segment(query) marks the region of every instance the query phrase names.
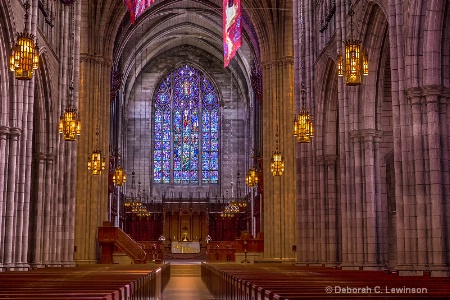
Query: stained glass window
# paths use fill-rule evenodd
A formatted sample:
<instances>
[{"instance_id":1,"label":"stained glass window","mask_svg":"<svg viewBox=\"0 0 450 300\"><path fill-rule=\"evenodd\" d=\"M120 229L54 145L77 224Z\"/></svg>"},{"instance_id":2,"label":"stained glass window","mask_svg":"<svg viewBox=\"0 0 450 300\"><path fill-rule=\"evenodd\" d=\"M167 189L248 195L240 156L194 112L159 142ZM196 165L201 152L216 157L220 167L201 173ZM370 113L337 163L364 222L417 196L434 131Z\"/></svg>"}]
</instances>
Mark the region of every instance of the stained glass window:
<instances>
[{"instance_id":1,"label":"stained glass window","mask_svg":"<svg viewBox=\"0 0 450 300\"><path fill-rule=\"evenodd\" d=\"M158 89L154 103L153 168L154 183L198 184L217 183L219 178L219 108L217 94L211 82L198 69L186 65L177 69L164 79Z\"/></svg>"}]
</instances>

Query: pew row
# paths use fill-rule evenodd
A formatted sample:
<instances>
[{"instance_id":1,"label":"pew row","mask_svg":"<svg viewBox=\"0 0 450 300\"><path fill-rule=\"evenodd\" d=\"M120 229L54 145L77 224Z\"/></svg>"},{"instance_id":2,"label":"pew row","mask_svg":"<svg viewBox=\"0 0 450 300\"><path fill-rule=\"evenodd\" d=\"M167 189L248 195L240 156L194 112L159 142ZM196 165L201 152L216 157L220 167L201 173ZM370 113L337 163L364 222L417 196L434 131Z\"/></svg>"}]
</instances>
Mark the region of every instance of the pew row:
<instances>
[{"instance_id":1,"label":"pew row","mask_svg":"<svg viewBox=\"0 0 450 300\"><path fill-rule=\"evenodd\" d=\"M0 273L0 299L69 299L76 300L87 299L94 300L151 299L159 299L170 277L170 264L156 265L146 264L148 265L129 265L125 266L103 265L94 265L64 268L53 268L37 269L29 271L12 271Z\"/></svg>"},{"instance_id":2,"label":"pew row","mask_svg":"<svg viewBox=\"0 0 450 300\"><path fill-rule=\"evenodd\" d=\"M357 299L366 298L389 299L450 299L450 278L400 276L379 271L359 271L343 270L321 267L303 267L284 264L258 264L252 265L208 263L203 263L201 270L202 279L212 294L219 299L228 300L260 300L315 299Z\"/></svg>"}]
</instances>

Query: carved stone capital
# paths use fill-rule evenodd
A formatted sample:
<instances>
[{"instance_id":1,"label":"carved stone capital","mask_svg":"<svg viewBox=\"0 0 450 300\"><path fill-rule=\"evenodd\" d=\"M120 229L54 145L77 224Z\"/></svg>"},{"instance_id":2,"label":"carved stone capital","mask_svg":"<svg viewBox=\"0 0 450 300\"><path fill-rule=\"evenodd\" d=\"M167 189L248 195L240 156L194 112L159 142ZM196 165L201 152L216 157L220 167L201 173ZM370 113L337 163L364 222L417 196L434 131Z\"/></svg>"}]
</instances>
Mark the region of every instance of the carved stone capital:
<instances>
[{"instance_id":1,"label":"carved stone capital","mask_svg":"<svg viewBox=\"0 0 450 300\"><path fill-rule=\"evenodd\" d=\"M33 153L33 160L38 161L41 163L44 163L45 161L49 162L53 162L55 160L56 156L56 154L40 152L35 152L37 153Z\"/></svg>"},{"instance_id":2,"label":"carved stone capital","mask_svg":"<svg viewBox=\"0 0 450 300\"><path fill-rule=\"evenodd\" d=\"M383 132L375 129L363 129L359 130L355 130L350 132L350 136L354 142L361 141L361 140L368 141L377 141L377 142L381 141L383 134Z\"/></svg>"},{"instance_id":3,"label":"carved stone capital","mask_svg":"<svg viewBox=\"0 0 450 300\"><path fill-rule=\"evenodd\" d=\"M38 161L40 163L44 163L46 160L46 153L40 152L35 152L37 153L33 153L33 157L32 157L34 161Z\"/></svg>"},{"instance_id":4,"label":"carved stone capital","mask_svg":"<svg viewBox=\"0 0 450 300\"><path fill-rule=\"evenodd\" d=\"M0 139L2 139L6 140L8 135L10 131L9 127L1 125L0 126Z\"/></svg>"},{"instance_id":5,"label":"carved stone capital","mask_svg":"<svg viewBox=\"0 0 450 300\"><path fill-rule=\"evenodd\" d=\"M9 127L9 139L14 140L18 140L18 139L21 134L22 129L20 128L15 127L11 127L10 129Z\"/></svg>"},{"instance_id":6,"label":"carved stone capital","mask_svg":"<svg viewBox=\"0 0 450 300\"><path fill-rule=\"evenodd\" d=\"M107 59L100 55L94 55L85 53L81 53L80 56L80 63L89 62L93 63L100 64L103 66L110 68L112 64L112 61L109 59Z\"/></svg>"},{"instance_id":7,"label":"carved stone capital","mask_svg":"<svg viewBox=\"0 0 450 300\"><path fill-rule=\"evenodd\" d=\"M337 161L338 156L330 154L326 155L318 156L316 160L316 161L318 165L324 165L322 166L328 165L332 165L336 163Z\"/></svg>"},{"instance_id":8,"label":"carved stone capital","mask_svg":"<svg viewBox=\"0 0 450 300\"><path fill-rule=\"evenodd\" d=\"M426 96L434 95L438 96L442 95L443 87L439 85L429 85L423 87L423 95Z\"/></svg>"},{"instance_id":9,"label":"carved stone capital","mask_svg":"<svg viewBox=\"0 0 450 300\"><path fill-rule=\"evenodd\" d=\"M281 67L285 65L293 65L294 63L294 57L290 56L286 56L278 58L277 59L261 63L261 67L264 69L270 69L276 67Z\"/></svg>"},{"instance_id":10,"label":"carved stone capital","mask_svg":"<svg viewBox=\"0 0 450 300\"><path fill-rule=\"evenodd\" d=\"M406 94L408 98L419 97L423 96L423 88L421 87L413 87L405 90Z\"/></svg>"}]
</instances>

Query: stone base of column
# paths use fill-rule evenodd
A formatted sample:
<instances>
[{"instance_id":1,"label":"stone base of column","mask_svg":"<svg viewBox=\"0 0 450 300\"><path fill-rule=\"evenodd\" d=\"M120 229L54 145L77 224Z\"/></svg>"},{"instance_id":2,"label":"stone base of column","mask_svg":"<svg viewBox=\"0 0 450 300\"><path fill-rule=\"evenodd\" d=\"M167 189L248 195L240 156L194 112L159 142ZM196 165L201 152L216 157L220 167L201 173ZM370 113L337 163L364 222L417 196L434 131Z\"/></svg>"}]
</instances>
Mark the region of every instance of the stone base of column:
<instances>
[{"instance_id":1,"label":"stone base of column","mask_svg":"<svg viewBox=\"0 0 450 300\"><path fill-rule=\"evenodd\" d=\"M13 268L13 265L11 264L0 264L0 271L2 272L9 271L13 270L10 268Z\"/></svg>"},{"instance_id":2,"label":"stone base of column","mask_svg":"<svg viewBox=\"0 0 450 300\"><path fill-rule=\"evenodd\" d=\"M75 267L76 265L74 261L64 261L60 264L62 264L62 267Z\"/></svg>"},{"instance_id":3,"label":"stone base of column","mask_svg":"<svg viewBox=\"0 0 450 300\"><path fill-rule=\"evenodd\" d=\"M0 272L11 271L28 271L32 268L31 267L29 264L25 263L18 263L16 264L0 264Z\"/></svg>"},{"instance_id":4,"label":"stone base of column","mask_svg":"<svg viewBox=\"0 0 450 300\"><path fill-rule=\"evenodd\" d=\"M450 277L450 267L445 265L414 265L416 266L408 265L399 265L395 268L400 276L420 276L443 277Z\"/></svg>"},{"instance_id":5,"label":"stone base of column","mask_svg":"<svg viewBox=\"0 0 450 300\"><path fill-rule=\"evenodd\" d=\"M27 271L31 269L31 267L28 263L22 262L17 262L19 263L15 263L14 268L15 271Z\"/></svg>"},{"instance_id":6,"label":"stone base of column","mask_svg":"<svg viewBox=\"0 0 450 300\"><path fill-rule=\"evenodd\" d=\"M323 266L322 264L318 262L314 262L300 261L295 261L295 265L298 266L312 266L310 267L317 266Z\"/></svg>"},{"instance_id":7,"label":"stone base of column","mask_svg":"<svg viewBox=\"0 0 450 300\"><path fill-rule=\"evenodd\" d=\"M443 265L433 265L429 266L428 270L425 271L425 275L428 275L432 277L450 277L450 266L441 264Z\"/></svg>"},{"instance_id":8,"label":"stone base of column","mask_svg":"<svg viewBox=\"0 0 450 300\"><path fill-rule=\"evenodd\" d=\"M97 264L100 263L96 260L74 260L74 264L77 265L93 264Z\"/></svg>"},{"instance_id":9,"label":"stone base of column","mask_svg":"<svg viewBox=\"0 0 450 300\"><path fill-rule=\"evenodd\" d=\"M362 270L362 263L361 265L354 263L343 262L340 267L341 267L342 270Z\"/></svg>"},{"instance_id":10,"label":"stone base of column","mask_svg":"<svg viewBox=\"0 0 450 300\"><path fill-rule=\"evenodd\" d=\"M41 263L31 263L30 265L31 269L36 269L45 268L46 266L45 264Z\"/></svg>"}]
</instances>

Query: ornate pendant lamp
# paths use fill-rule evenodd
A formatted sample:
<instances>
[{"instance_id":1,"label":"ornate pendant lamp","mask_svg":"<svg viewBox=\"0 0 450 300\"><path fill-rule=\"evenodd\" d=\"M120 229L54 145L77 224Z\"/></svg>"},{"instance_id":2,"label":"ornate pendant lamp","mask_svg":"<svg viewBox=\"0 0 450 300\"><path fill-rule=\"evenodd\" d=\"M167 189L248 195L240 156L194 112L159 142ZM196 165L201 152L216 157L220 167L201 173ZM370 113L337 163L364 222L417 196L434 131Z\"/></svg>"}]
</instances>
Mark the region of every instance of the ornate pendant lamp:
<instances>
[{"instance_id":1,"label":"ornate pendant lamp","mask_svg":"<svg viewBox=\"0 0 450 300\"><path fill-rule=\"evenodd\" d=\"M61 113L59 125L59 133L63 134L63 140L68 141L75 141L77 136L81 135L81 120L80 115L77 111L73 104L73 91L74 65L74 60L73 49L75 45L72 45L71 50L71 68L72 72L71 74L72 78L70 87L69 88L69 98L67 108ZM75 13L72 5L72 40L75 44L75 30L74 15Z\"/></svg>"},{"instance_id":2,"label":"ornate pendant lamp","mask_svg":"<svg viewBox=\"0 0 450 300\"><path fill-rule=\"evenodd\" d=\"M282 154L279 150L275 150L272 155L271 162L271 166L270 164L272 175L275 176L282 176L282 174L284 170L284 160L282 156Z\"/></svg>"},{"instance_id":3,"label":"ornate pendant lamp","mask_svg":"<svg viewBox=\"0 0 450 300\"><path fill-rule=\"evenodd\" d=\"M256 186L258 183L258 177L255 167L254 169L253 167L249 169L246 175L245 181L246 181L247 186L252 187Z\"/></svg>"},{"instance_id":4,"label":"ornate pendant lamp","mask_svg":"<svg viewBox=\"0 0 450 300\"><path fill-rule=\"evenodd\" d=\"M297 138L297 142L302 143L310 143L310 138L314 136L314 129L312 117L306 107L306 96L305 82L306 78L305 71L305 46L303 16L303 9L301 12L301 25L302 27L300 40L301 62L301 87L302 85L301 94L301 101L302 107L299 113L295 116L294 121L294 134Z\"/></svg>"},{"instance_id":5,"label":"ornate pendant lamp","mask_svg":"<svg viewBox=\"0 0 450 300\"><path fill-rule=\"evenodd\" d=\"M368 75L369 68L368 63L368 58L367 51L361 49L361 41L353 37L353 16L355 13L351 1L349 2L350 8L349 14L351 19L350 22L350 27L351 37L344 41L345 47L345 54L344 59L339 53L338 58L338 62L337 66L338 74L341 77L345 75L345 84L350 86L354 86L362 84L362 75Z\"/></svg>"},{"instance_id":6,"label":"ornate pendant lamp","mask_svg":"<svg viewBox=\"0 0 450 300\"><path fill-rule=\"evenodd\" d=\"M98 135L99 135L98 124L97 127L96 132L97 140L97 144L92 153L91 156L90 160L88 162L88 170L92 170L92 175L100 175L101 171L105 169L105 161L104 157L102 157L101 151L98 146L99 142Z\"/></svg>"},{"instance_id":7,"label":"ornate pendant lamp","mask_svg":"<svg viewBox=\"0 0 450 300\"><path fill-rule=\"evenodd\" d=\"M27 2L23 5L26 11L25 16L25 24L24 31L18 34L18 38L15 45L12 49L12 53L10 59L10 69L14 74L16 79L21 80L31 80L33 76L34 70L38 69L39 59L39 49L34 35L28 32L27 26L28 22L28 11L31 5Z\"/></svg>"},{"instance_id":8,"label":"ornate pendant lamp","mask_svg":"<svg viewBox=\"0 0 450 300\"><path fill-rule=\"evenodd\" d=\"M126 181L126 174L122 167L120 165L115 169L113 177L113 181L116 186L123 186Z\"/></svg>"},{"instance_id":9,"label":"ornate pendant lamp","mask_svg":"<svg viewBox=\"0 0 450 300\"><path fill-rule=\"evenodd\" d=\"M88 170L92 170L92 175L100 175L101 171L105 169L105 161L104 157L102 157L101 151L99 145L99 117L100 103L99 105L100 99L100 89L101 91L100 82L102 77L101 76L101 68L100 66L99 76L98 78L99 82L98 87L97 108L97 115L96 136L96 146L93 151L90 159L88 162Z\"/></svg>"},{"instance_id":10,"label":"ornate pendant lamp","mask_svg":"<svg viewBox=\"0 0 450 300\"><path fill-rule=\"evenodd\" d=\"M68 107L65 110L60 116L59 129L59 133L63 134L63 139L66 141L75 141L77 136L81 135L81 120L80 116L75 107L71 104L72 100L70 99ZM71 93L72 94L73 87L71 87ZM72 99L72 95L69 96Z\"/></svg>"},{"instance_id":11,"label":"ornate pendant lamp","mask_svg":"<svg viewBox=\"0 0 450 300\"><path fill-rule=\"evenodd\" d=\"M123 186L126 181L126 173L120 164L120 152L118 155L118 161L119 159L118 165L115 170L113 176L113 183L117 186Z\"/></svg>"},{"instance_id":12,"label":"ornate pendant lamp","mask_svg":"<svg viewBox=\"0 0 450 300\"><path fill-rule=\"evenodd\" d=\"M302 108L296 119L296 123L297 133L294 129L294 136L297 136L297 141L300 143L309 143L311 137L314 137L314 130L313 121L312 117L309 112L306 108L306 100L305 93L306 95L305 89L301 89L302 99Z\"/></svg>"},{"instance_id":13,"label":"ornate pendant lamp","mask_svg":"<svg viewBox=\"0 0 450 300\"><path fill-rule=\"evenodd\" d=\"M276 130L275 134L276 144L276 150L272 153L270 168L273 176L281 176L284 171L284 160L281 151L279 151L278 126L278 101L276 97L275 101L275 105L276 125Z\"/></svg>"}]
</instances>

